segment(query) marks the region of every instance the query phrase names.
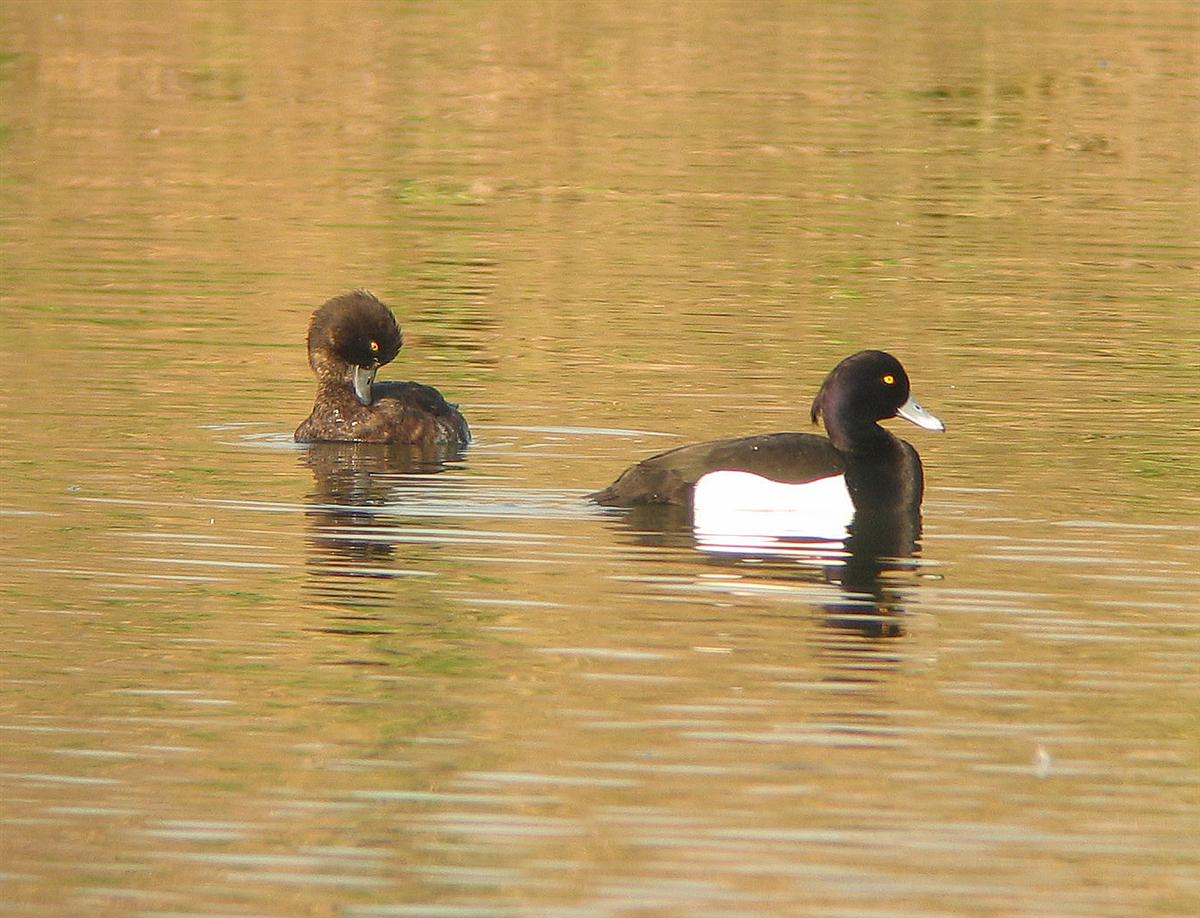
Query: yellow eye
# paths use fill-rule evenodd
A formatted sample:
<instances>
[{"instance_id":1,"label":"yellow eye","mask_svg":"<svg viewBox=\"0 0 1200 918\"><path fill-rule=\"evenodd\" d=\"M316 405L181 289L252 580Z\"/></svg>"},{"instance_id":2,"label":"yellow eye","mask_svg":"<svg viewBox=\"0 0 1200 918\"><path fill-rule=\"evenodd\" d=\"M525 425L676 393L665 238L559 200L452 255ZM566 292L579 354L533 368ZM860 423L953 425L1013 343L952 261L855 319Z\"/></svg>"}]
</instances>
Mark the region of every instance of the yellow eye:
<instances>
[{"instance_id":1,"label":"yellow eye","mask_svg":"<svg viewBox=\"0 0 1200 918\"><path fill-rule=\"evenodd\" d=\"M887 385L893 385L895 382L895 377L891 374L887 374L882 377L882 381Z\"/></svg>"},{"instance_id":2,"label":"yellow eye","mask_svg":"<svg viewBox=\"0 0 1200 918\"><path fill-rule=\"evenodd\" d=\"M378 353L380 348L379 342L372 340L370 343L370 350L374 353Z\"/></svg>"}]
</instances>

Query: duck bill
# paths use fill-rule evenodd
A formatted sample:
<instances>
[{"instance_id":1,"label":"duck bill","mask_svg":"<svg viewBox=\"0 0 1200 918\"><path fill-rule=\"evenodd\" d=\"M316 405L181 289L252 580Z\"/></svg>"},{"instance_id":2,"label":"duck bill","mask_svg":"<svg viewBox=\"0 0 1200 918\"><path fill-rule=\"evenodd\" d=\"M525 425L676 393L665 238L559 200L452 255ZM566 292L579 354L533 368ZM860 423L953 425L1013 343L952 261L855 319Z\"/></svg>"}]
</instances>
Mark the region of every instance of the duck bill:
<instances>
[{"instance_id":1,"label":"duck bill","mask_svg":"<svg viewBox=\"0 0 1200 918\"><path fill-rule=\"evenodd\" d=\"M372 400L372 392L373 384L378 368L377 366L364 367L355 365L353 375L353 384L356 397L364 405L370 405Z\"/></svg>"},{"instance_id":2,"label":"duck bill","mask_svg":"<svg viewBox=\"0 0 1200 918\"><path fill-rule=\"evenodd\" d=\"M945 431L945 426L943 422L916 402L911 396L897 411L897 415L924 429L941 432Z\"/></svg>"}]
</instances>

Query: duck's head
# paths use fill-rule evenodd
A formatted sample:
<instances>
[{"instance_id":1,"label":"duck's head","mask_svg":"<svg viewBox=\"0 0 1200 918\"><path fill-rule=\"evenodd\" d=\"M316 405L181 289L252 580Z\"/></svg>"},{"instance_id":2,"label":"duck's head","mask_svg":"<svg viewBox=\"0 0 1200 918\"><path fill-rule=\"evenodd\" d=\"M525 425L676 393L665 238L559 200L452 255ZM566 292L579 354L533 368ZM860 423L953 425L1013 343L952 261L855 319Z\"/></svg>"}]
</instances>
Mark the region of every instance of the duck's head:
<instances>
[{"instance_id":1,"label":"duck's head","mask_svg":"<svg viewBox=\"0 0 1200 918\"><path fill-rule=\"evenodd\" d=\"M866 350L855 354L842 360L827 377L812 404L811 417L814 424L823 417L827 431L836 446L843 448L865 429L875 427L878 421L899 416L925 429L944 432L945 425L912 398L908 375L898 359L884 351Z\"/></svg>"},{"instance_id":2,"label":"duck's head","mask_svg":"<svg viewBox=\"0 0 1200 918\"><path fill-rule=\"evenodd\" d=\"M313 314L308 333L308 352L310 364L322 383L351 384L359 401L366 405L371 403L373 382L378 369L395 358L403 344L402 333L390 309L371 293L360 289L329 300Z\"/></svg>"}]
</instances>

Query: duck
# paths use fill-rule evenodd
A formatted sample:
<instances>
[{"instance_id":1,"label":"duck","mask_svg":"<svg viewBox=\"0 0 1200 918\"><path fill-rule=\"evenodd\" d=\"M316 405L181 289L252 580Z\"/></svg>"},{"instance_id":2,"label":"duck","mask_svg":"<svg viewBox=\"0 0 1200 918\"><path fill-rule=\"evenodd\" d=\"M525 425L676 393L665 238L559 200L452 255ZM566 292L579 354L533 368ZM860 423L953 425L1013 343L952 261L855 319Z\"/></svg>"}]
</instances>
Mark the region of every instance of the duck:
<instances>
[{"instance_id":1,"label":"duck","mask_svg":"<svg viewBox=\"0 0 1200 918\"><path fill-rule=\"evenodd\" d=\"M455 449L467 446L471 439L470 428L456 405L447 401L437 389L420 383L405 381L376 382L377 371L395 358L403 346L403 336L392 310L367 290L357 290L329 299L312 315L307 336L308 360L318 382L312 414L295 430L295 441L305 443L330 441L401 444L421 447Z\"/></svg>"},{"instance_id":2,"label":"duck","mask_svg":"<svg viewBox=\"0 0 1200 918\"><path fill-rule=\"evenodd\" d=\"M823 420L827 437L801 432L782 432L690 444L663 452L632 465L608 486L585 497L603 506L678 505L694 510L698 526L701 513L721 529L726 518L720 516L726 506L800 514L819 507L846 518L918 513L924 490L924 471L916 448L878 424L897 415L926 430L945 431L945 424L913 398L908 373L897 358L882 350L864 350L843 359L827 376L812 403L809 417L814 425Z\"/></svg>"}]
</instances>

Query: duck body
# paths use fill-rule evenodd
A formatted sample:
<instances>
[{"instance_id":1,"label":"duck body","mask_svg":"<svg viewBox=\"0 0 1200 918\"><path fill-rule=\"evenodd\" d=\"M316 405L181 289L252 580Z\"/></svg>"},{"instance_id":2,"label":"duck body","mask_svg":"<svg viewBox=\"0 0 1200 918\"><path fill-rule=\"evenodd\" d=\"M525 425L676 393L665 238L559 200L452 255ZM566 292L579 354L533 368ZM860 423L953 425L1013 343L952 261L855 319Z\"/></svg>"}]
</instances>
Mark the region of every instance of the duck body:
<instances>
[{"instance_id":1,"label":"duck body","mask_svg":"<svg viewBox=\"0 0 1200 918\"><path fill-rule=\"evenodd\" d=\"M756 511L789 510L802 514L807 507L831 508L830 513L851 509L852 515L918 511L924 488L923 468L916 449L880 426L877 421L899 415L927 429L944 430L943 424L912 400L908 377L898 360L883 351L864 351L843 360L828 376L813 403L810 416L814 424L823 417L829 437L793 431L699 443L664 452L631 466L606 488L587 496L597 503L610 506L673 504L695 507L697 522L731 509ZM839 488L846 500L836 499Z\"/></svg>"},{"instance_id":2,"label":"duck body","mask_svg":"<svg viewBox=\"0 0 1200 918\"><path fill-rule=\"evenodd\" d=\"M319 389L313 412L295 431L295 440L301 442L347 441L370 443L408 444L426 446L464 446L470 442L470 432L466 421L455 405L448 403L436 388L414 382L374 383L372 403L365 405L352 394L340 389L322 394Z\"/></svg>"},{"instance_id":3,"label":"duck body","mask_svg":"<svg viewBox=\"0 0 1200 918\"><path fill-rule=\"evenodd\" d=\"M404 444L428 447L460 448L471 441L470 431L464 416L433 387L415 382L374 382L378 369L396 357L404 342L393 314L383 303L366 291L357 291L329 300L313 314L308 337L309 363L317 377L317 391L311 415L295 430L296 442L358 442Z\"/></svg>"},{"instance_id":4,"label":"duck body","mask_svg":"<svg viewBox=\"0 0 1200 918\"><path fill-rule=\"evenodd\" d=\"M826 438L814 434L785 432L704 442L676 448L651 457L630 467L606 488L587 497L597 503L610 506L627 506L658 503L686 505L691 502L693 490L699 481L708 474L724 470L746 472L771 481L792 484L802 484L821 478L839 475L844 471L844 458Z\"/></svg>"}]
</instances>

